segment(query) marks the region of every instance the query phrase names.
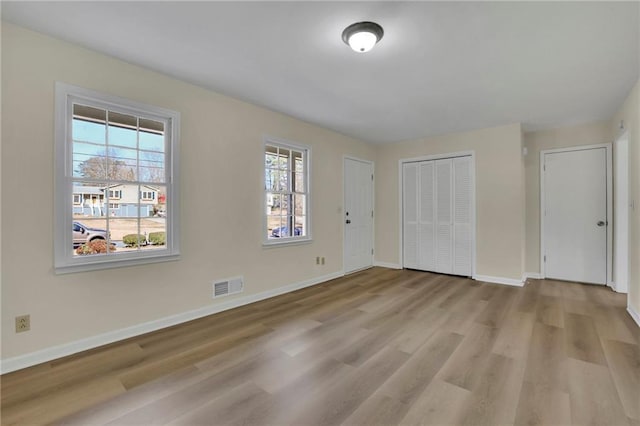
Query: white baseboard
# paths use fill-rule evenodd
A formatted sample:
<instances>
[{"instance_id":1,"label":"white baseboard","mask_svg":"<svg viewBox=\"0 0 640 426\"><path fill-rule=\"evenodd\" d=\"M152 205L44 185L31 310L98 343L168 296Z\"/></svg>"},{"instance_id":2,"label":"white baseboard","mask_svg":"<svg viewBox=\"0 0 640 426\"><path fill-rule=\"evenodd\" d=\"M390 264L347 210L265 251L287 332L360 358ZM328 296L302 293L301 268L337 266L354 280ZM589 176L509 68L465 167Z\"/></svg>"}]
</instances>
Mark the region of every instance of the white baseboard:
<instances>
[{"instance_id":1,"label":"white baseboard","mask_svg":"<svg viewBox=\"0 0 640 426\"><path fill-rule=\"evenodd\" d=\"M520 280L502 277L487 276L481 275L476 275L472 277L475 280L492 283L501 284L520 287L524 286L524 281Z\"/></svg>"},{"instance_id":2,"label":"white baseboard","mask_svg":"<svg viewBox=\"0 0 640 426\"><path fill-rule=\"evenodd\" d=\"M542 275L540 273L532 272L525 272L523 275L523 281L526 281L527 278L536 279L543 279Z\"/></svg>"},{"instance_id":3,"label":"white baseboard","mask_svg":"<svg viewBox=\"0 0 640 426\"><path fill-rule=\"evenodd\" d=\"M607 285L613 290L618 293L626 294L628 293L628 289L626 285L619 285L621 286L616 285L616 283L612 281L613 282L608 283Z\"/></svg>"},{"instance_id":4,"label":"white baseboard","mask_svg":"<svg viewBox=\"0 0 640 426\"><path fill-rule=\"evenodd\" d=\"M374 266L381 267L383 267L393 269L402 269L402 267L401 265L396 263L382 262L378 261L374 261Z\"/></svg>"},{"instance_id":5,"label":"white baseboard","mask_svg":"<svg viewBox=\"0 0 640 426\"><path fill-rule=\"evenodd\" d=\"M640 327L640 315L628 302L627 307L627 311L639 327Z\"/></svg>"},{"instance_id":6,"label":"white baseboard","mask_svg":"<svg viewBox=\"0 0 640 426\"><path fill-rule=\"evenodd\" d=\"M161 329L224 311L277 296L334 279L345 275L341 270L329 274L255 294L242 297L192 310L113 331L32 352L27 354L5 359L0 361L0 374L4 374L101 346Z\"/></svg>"}]
</instances>

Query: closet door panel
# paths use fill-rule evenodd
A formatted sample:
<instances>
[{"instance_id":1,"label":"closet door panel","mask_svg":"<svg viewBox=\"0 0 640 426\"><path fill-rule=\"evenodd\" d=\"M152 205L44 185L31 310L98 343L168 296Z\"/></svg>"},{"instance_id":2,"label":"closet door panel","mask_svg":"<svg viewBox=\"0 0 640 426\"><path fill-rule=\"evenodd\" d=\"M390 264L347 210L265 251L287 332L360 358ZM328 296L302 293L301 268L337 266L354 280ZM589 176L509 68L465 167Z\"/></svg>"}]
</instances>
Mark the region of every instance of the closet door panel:
<instances>
[{"instance_id":1,"label":"closet door panel","mask_svg":"<svg viewBox=\"0 0 640 426\"><path fill-rule=\"evenodd\" d=\"M418 172L418 165L414 163L403 164L403 262L403 267L417 269L418 267Z\"/></svg>"},{"instance_id":2,"label":"closet door panel","mask_svg":"<svg viewBox=\"0 0 640 426\"><path fill-rule=\"evenodd\" d=\"M442 273L453 273L452 262L453 249L452 244L453 235L452 230L452 159L435 160L436 192L436 262L435 271Z\"/></svg>"},{"instance_id":3,"label":"closet door panel","mask_svg":"<svg viewBox=\"0 0 640 426\"><path fill-rule=\"evenodd\" d=\"M453 168L453 236L453 274L471 276L472 252L472 204L471 157L461 157L452 160Z\"/></svg>"},{"instance_id":4,"label":"closet door panel","mask_svg":"<svg viewBox=\"0 0 640 426\"><path fill-rule=\"evenodd\" d=\"M419 258L418 263L419 269L428 270L434 270L435 266L435 226L434 222L435 212L435 181L434 174L435 172L434 161L426 161L419 164L419 207L418 216L419 220L418 251Z\"/></svg>"}]
</instances>

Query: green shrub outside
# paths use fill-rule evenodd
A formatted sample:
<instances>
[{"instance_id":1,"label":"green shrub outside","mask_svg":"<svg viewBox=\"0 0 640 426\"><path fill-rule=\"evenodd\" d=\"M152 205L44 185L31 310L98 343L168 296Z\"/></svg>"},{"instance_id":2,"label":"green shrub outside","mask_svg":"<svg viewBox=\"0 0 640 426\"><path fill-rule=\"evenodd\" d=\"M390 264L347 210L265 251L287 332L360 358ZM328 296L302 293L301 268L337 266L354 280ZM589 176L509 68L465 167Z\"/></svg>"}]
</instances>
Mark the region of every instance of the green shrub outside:
<instances>
[{"instance_id":1,"label":"green shrub outside","mask_svg":"<svg viewBox=\"0 0 640 426\"><path fill-rule=\"evenodd\" d=\"M166 233L161 231L162 232L153 232L149 233L148 238L149 236L149 242L153 245L165 245L166 241Z\"/></svg>"},{"instance_id":2,"label":"green shrub outside","mask_svg":"<svg viewBox=\"0 0 640 426\"><path fill-rule=\"evenodd\" d=\"M142 244L146 243L146 238L144 235L138 234L128 234L123 237L123 243L128 247L137 247Z\"/></svg>"}]
</instances>

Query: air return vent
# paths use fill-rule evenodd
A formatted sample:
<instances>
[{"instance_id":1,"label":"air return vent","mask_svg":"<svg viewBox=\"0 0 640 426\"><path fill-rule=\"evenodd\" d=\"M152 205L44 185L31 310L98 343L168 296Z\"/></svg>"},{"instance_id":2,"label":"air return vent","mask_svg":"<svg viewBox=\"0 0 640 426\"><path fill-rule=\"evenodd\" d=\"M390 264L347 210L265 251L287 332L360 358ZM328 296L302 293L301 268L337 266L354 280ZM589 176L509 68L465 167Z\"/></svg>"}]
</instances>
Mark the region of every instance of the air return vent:
<instances>
[{"instance_id":1,"label":"air return vent","mask_svg":"<svg viewBox=\"0 0 640 426\"><path fill-rule=\"evenodd\" d=\"M243 282L243 277L239 277L231 278L219 281L213 282L213 298L223 297L228 295L242 292L244 287Z\"/></svg>"}]
</instances>

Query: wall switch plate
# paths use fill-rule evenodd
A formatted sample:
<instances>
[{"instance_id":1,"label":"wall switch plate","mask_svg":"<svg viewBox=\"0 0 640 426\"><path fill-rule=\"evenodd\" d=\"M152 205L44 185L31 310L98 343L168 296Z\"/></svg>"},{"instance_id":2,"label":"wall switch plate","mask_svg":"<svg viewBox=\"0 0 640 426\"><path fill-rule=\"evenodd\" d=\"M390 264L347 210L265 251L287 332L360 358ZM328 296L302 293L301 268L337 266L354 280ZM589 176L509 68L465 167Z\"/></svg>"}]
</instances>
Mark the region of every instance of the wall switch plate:
<instances>
[{"instance_id":1,"label":"wall switch plate","mask_svg":"<svg viewBox=\"0 0 640 426\"><path fill-rule=\"evenodd\" d=\"M21 315L23 316L19 316L15 317L15 327L16 333L25 332L30 330L30 315Z\"/></svg>"}]
</instances>

